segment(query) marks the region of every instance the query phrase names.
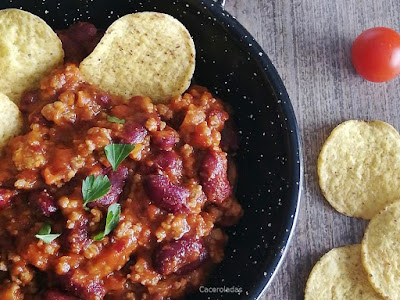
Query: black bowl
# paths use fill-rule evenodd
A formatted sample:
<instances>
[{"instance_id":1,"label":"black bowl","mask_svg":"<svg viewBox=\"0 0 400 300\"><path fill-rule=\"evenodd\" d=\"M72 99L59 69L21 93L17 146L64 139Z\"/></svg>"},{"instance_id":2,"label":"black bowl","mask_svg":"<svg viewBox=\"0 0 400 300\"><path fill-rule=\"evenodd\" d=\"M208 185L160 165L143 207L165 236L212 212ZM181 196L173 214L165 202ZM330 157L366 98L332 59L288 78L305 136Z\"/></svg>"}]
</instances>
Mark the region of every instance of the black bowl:
<instances>
[{"instance_id":1,"label":"black bowl","mask_svg":"<svg viewBox=\"0 0 400 300\"><path fill-rule=\"evenodd\" d=\"M236 195L243 206L245 213L239 224L228 230L230 238L226 251L226 258L213 272L206 287L216 287L220 289L202 289L189 299L257 299L273 277L283 258L295 225L302 179L302 161L299 135L294 113L288 95L280 78L269 59L252 37L233 17L223 10L220 4L211 0L204 1L196 0L59 0L5 0L0 3L0 8L13 7L29 11L43 18L55 29L62 29L79 20L93 22L97 27L106 28L117 18L129 13L147 10L165 12L175 17L185 24L193 36L197 49L196 82L205 86L232 106L241 141L236 159L238 164L239 178Z\"/></svg>"}]
</instances>

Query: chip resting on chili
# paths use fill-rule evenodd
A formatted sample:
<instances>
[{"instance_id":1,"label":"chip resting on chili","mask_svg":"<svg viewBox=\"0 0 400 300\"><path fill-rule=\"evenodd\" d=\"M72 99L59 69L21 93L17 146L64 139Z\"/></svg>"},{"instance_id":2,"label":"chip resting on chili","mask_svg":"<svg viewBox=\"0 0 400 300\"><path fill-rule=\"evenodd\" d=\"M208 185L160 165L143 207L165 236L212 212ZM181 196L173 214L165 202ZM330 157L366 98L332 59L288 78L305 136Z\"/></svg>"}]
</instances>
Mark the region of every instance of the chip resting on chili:
<instances>
[{"instance_id":1,"label":"chip resting on chili","mask_svg":"<svg viewBox=\"0 0 400 300\"><path fill-rule=\"evenodd\" d=\"M375 291L372 287L369 282L361 261L361 244L357 244L333 249L323 256L315 265L308 279L305 291L305 300L327 300L336 299L351 300L355 299L360 300L374 300L383 299Z\"/></svg>"},{"instance_id":2,"label":"chip resting on chili","mask_svg":"<svg viewBox=\"0 0 400 300\"><path fill-rule=\"evenodd\" d=\"M338 211L349 216L370 219L388 204L400 198L400 189L398 185L398 178L400 178L400 134L390 125L381 121L374 121L370 122L351 120L341 124L334 129L322 148L318 161L319 184L325 197L332 206Z\"/></svg>"},{"instance_id":3,"label":"chip resting on chili","mask_svg":"<svg viewBox=\"0 0 400 300\"><path fill-rule=\"evenodd\" d=\"M108 92L124 97L128 99L133 96L146 96L157 102L165 101L174 96L180 95L189 87L195 66L195 49L193 40L184 25L170 15L154 12L143 12L126 15L114 22L107 30L103 38L94 50L80 65L80 69L87 81L98 86Z\"/></svg>"},{"instance_id":4,"label":"chip resting on chili","mask_svg":"<svg viewBox=\"0 0 400 300\"><path fill-rule=\"evenodd\" d=\"M19 134L22 128L23 122L21 113L19 109L16 104L11 101L6 95L0 93L0 152L7 143L9 139Z\"/></svg>"},{"instance_id":5,"label":"chip resting on chili","mask_svg":"<svg viewBox=\"0 0 400 300\"><path fill-rule=\"evenodd\" d=\"M21 97L22 93L26 90L37 88L40 80L57 66L63 63L64 54L61 41L53 30L40 18L28 12L16 9L5 9L0 11L0 68L2 72L0 79L0 92L4 93L13 101L18 103Z\"/></svg>"},{"instance_id":6,"label":"chip resting on chili","mask_svg":"<svg viewBox=\"0 0 400 300\"><path fill-rule=\"evenodd\" d=\"M400 276L400 202L397 201L384 209L371 220L367 228L362 241L362 260L365 268L369 275L369 280L374 288L386 299L400 299L400 288L399 284Z\"/></svg>"}]
</instances>

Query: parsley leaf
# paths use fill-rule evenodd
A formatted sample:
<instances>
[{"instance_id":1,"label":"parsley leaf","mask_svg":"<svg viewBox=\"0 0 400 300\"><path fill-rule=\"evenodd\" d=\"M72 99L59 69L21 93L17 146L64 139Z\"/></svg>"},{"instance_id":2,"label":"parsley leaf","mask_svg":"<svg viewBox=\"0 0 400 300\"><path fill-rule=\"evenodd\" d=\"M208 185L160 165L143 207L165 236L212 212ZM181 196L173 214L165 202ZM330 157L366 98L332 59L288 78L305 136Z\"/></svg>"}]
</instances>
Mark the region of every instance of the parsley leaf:
<instances>
[{"instance_id":1,"label":"parsley leaf","mask_svg":"<svg viewBox=\"0 0 400 300\"><path fill-rule=\"evenodd\" d=\"M108 207L108 208L105 227L104 232L101 232L95 236L94 235L94 239L95 241L99 241L101 240L107 235L116 227L119 222L120 215L121 211L121 207L119 203L114 203Z\"/></svg>"},{"instance_id":2,"label":"parsley leaf","mask_svg":"<svg viewBox=\"0 0 400 300\"><path fill-rule=\"evenodd\" d=\"M107 194L109 191L111 187L111 183L107 175L105 176L99 176L89 175L91 176L86 177L82 184L82 192L84 203L84 207L88 203L93 201Z\"/></svg>"},{"instance_id":3,"label":"parsley leaf","mask_svg":"<svg viewBox=\"0 0 400 300\"><path fill-rule=\"evenodd\" d=\"M117 169L120 164L129 154L135 147L134 145L130 144L113 144L113 143L108 145L104 148L106 156L112 167L114 171Z\"/></svg>"},{"instance_id":4,"label":"parsley leaf","mask_svg":"<svg viewBox=\"0 0 400 300\"><path fill-rule=\"evenodd\" d=\"M47 223L44 223L38 233L38 234L35 235L35 237L41 240L45 243L47 244L50 243L61 235L62 234L51 234L51 225Z\"/></svg>"},{"instance_id":5,"label":"parsley leaf","mask_svg":"<svg viewBox=\"0 0 400 300\"><path fill-rule=\"evenodd\" d=\"M117 117L109 115L107 115L107 119L109 122L121 124L125 124L126 121L123 119L121 119Z\"/></svg>"}]
</instances>

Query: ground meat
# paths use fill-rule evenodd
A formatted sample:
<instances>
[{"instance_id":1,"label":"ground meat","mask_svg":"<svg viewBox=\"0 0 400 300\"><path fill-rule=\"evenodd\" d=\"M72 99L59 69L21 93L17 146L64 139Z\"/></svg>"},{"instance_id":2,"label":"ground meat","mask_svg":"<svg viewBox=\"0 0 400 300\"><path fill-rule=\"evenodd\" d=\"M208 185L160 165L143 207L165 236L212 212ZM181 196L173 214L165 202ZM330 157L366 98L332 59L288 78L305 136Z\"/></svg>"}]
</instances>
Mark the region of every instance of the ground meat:
<instances>
[{"instance_id":1,"label":"ground meat","mask_svg":"<svg viewBox=\"0 0 400 300\"><path fill-rule=\"evenodd\" d=\"M102 33L91 24L79 23L67 30L59 31L68 63L53 72L42 80L37 90L25 92L20 103L25 125L24 133L10 140L0 161L0 299L42 299L47 300L100 299L179 299L204 282L213 265L223 259L226 236L221 228L235 224L242 214L242 208L232 194L232 187L228 180L226 150L233 154L236 145L230 145L226 139L234 135L233 126L224 127L229 118L225 105L203 87L194 86L182 95L173 97L169 103L153 104L150 98L137 96L128 100L109 94L86 82L76 64L93 49ZM84 205L83 180L91 175L108 177L111 188ZM114 172L103 148L110 144L134 144L134 148ZM109 206L116 203L120 204L121 212L114 226L106 234L105 230L110 224ZM224 151L221 147L221 133L225 130ZM38 235L43 228L51 231ZM229 176L234 183L235 171Z\"/></svg>"},{"instance_id":2,"label":"ground meat","mask_svg":"<svg viewBox=\"0 0 400 300\"><path fill-rule=\"evenodd\" d=\"M20 287L17 283L13 282L13 283L6 281L5 281L0 288L0 299L11 300L21 300L23 299L23 295L21 291Z\"/></svg>"}]
</instances>

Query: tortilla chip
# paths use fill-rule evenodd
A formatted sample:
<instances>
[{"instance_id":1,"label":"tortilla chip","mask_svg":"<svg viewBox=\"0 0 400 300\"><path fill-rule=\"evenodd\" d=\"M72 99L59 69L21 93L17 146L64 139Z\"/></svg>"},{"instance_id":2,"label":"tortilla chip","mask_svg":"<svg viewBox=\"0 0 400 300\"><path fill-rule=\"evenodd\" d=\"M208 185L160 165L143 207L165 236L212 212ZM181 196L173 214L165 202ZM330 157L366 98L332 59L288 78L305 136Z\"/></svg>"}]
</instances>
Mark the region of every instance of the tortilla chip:
<instances>
[{"instance_id":1,"label":"tortilla chip","mask_svg":"<svg viewBox=\"0 0 400 300\"><path fill-rule=\"evenodd\" d=\"M349 216L370 219L388 204L400 198L400 190L397 179L400 178L400 134L390 125L381 121L368 122L351 120L341 124L334 129L322 148L318 161L319 184L325 197L332 206L338 211Z\"/></svg>"},{"instance_id":2,"label":"tortilla chip","mask_svg":"<svg viewBox=\"0 0 400 300\"><path fill-rule=\"evenodd\" d=\"M174 96L180 95L189 87L195 66L195 49L193 41L187 29L177 20L169 15L153 12L143 12L124 16L113 23L107 30L103 38L94 50L80 65L80 70L88 82L97 86L110 93L122 96L128 99L134 96L146 96L157 102L165 101Z\"/></svg>"},{"instance_id":3,"label":"tortilla chip","mask_svg":"<svg viewBox=\"0 0 400 300\"><path fill-rule=\"evenodd\" d=\"M40 18L28 12L16 9L5 9L0 11L0 68L2 72L0 79L0 92L5 93L14 103L19 103L21 97L24 91L37 88L41 79L57 66L63 63L63 58L64 54L61 41L53 30Z\"/></svg>"},{"instance_id":4,"label":"tortilla chip","mask_svg":"<svg viewBox=\"0 0 400 300\"><path fill-rule=\"evenodd\" d=\"M357 244L333 249L323 256L315 265L308 279L305 292L305 300L330 300L334 299L351 300L364 300L383 299L374 290L368 281L368 277L361 262L361 245Z\"/></svg>"},{"instance_id":5,"label":"tortilla chip","mask_svg":"<svg viewBox=\"0 0 400 300\"><path fill-rule=\"evenodd\" d=\"M362 241L362 260L365 268L369 275L369 280L374 288L385 298L394 300L400 298L400 211L400 202L397 201L384 209L371 220L367 228Z\"/></svg>"},{"instance_id":6,"label":"tortilla chip","mask_svg":"<svg viewBox=\"0 0 400 300\"><path fill-rule=\"evenodd\" d=\"M21 113L19 109L16 104L11 101L6 95L0 93L0 151L1 153L3 148L9 140L9 139L19 134L21 130L23 125L23 121Z\"/></svg>"}]
</instances>

